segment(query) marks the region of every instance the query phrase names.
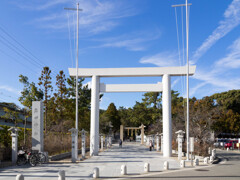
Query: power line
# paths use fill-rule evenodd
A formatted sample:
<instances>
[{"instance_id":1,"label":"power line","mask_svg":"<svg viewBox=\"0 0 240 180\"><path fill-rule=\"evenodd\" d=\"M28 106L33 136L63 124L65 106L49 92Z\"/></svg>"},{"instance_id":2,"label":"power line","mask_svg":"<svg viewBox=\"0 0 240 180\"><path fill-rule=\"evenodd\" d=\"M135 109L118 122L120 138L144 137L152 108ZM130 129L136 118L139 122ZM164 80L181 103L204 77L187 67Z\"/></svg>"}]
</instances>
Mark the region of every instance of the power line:
<instances>
[{"instance_id":1,"label":"power line","mask_svg":"<svg viewBox=\"0 0 240 180\"><path fill-rule=\"evenodd\" d=\"M16 48L22 53L30 59L32 60L30 61L32 61L40 66L41 66L41 68L44 66L46 66L45 63L44 63L38 58L29 50L25 47L24 46L24 45L17 40L14 36L7 32L4 28L0 26L0 30L5 34L13 41L19 46L27 52L27 53L24 52L10 42L5 38L2 35L1 37L10 44ZM58 72L57 71L54 67L50 67L53 69L53 74L56 75L56 73L54 71ZM28 56L30 55L33 57ZM29 55L26 54L28 53Z\"/></svg>"},{"instance_id":2,"label":"power line","mask_svg":"<svg viewBox=\"0 0 240 180\"><path fill-rule=\"evenodd\" d=\"M10 60L14 60L15 61L21 65L25 68L35 73L36 73L36 75L40 74L38 72L33 70L32 68L28 67L27 66L27 65L22 63L22 62L10 55L0 49L0 52L6 56L10 57Z\"/></svg>"}]
</instances>

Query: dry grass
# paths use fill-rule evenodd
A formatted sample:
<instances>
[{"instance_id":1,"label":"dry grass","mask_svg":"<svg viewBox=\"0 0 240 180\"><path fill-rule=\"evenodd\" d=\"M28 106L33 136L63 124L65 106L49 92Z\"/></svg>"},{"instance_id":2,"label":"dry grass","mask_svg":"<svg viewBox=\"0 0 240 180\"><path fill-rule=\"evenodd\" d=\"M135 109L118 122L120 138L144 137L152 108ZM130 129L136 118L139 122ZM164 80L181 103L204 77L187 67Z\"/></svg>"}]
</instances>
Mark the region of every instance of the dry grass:
<instances>
[{"instance_id":1,"label":"dry grass","mask_svg":"<svg viewBox=\"0 0 240 180\"><path fill-rule=\"evenodd\" d=\"M66 152L70 152L72 147L71 144L71 138L72 140L71 134L57 133L51 133L53 132L46 134L44 140L44 151L47 151L49 155L54 155ZM89 147L89 136L86 136L86 147ZM79 137L78 140L78 147L80 150L81 146L81 137Z\"/></svg>"}]
</instances>

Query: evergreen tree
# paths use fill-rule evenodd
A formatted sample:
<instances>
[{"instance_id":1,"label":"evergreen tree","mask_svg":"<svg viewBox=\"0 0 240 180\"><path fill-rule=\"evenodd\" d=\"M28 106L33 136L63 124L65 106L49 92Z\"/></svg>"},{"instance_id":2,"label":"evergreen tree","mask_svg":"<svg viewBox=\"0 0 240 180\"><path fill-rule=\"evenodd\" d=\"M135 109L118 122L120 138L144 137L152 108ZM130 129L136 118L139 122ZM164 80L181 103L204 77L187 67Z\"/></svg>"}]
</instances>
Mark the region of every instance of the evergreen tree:
<instances>
[{"instance_id":1,"label":"evergreen tree","mask_svg":"<svg viewBox=\"0 0 240 180\"><path fill-rule=\"evenodd\" d=\"M105 113L106 113L106 117L109 123L110 121L111 123L114 134L119 130L121 123L120 118L118 114L118 110L117 110L115 105L113 104L115 103L111 103L108 107L108 108Z\"/></svg>"},{"instance_id":2,"label":"evergreen tree","mask_svg":"<svg viewBox=\"0 0 240 180\"><path fill-rule=\"evenodd\" d=\"M48 114L48 101L50 97L50 92L54 91L53 90L53 88L51 84L52 83L51 78L52 80L51 75L51 71L48 66L44 67L43 68L43 69L41 73L41 78L40 76L38 85L42 88L42 90L44 93L44 99L43 103L44 101L45 112L44 117L45 133L47 133L47 128L48 120L47 122Z\"/></svg>"},{"instance_id":3,"label":"evergreen tree","mask_svg":"<svg viewBox=\"0 0 240 180\"><path fill-rule=\"evenodd\" d=\"M39 101L43 99L43 91L37 87L36 86L34 82L30 83L29 84L28 78L27 76L19 75L19 82L21 82L24 86L23 90L21 92L21 96L19 98L20 103L30 110L32 109L32 101ZM31 116L31 114L28 115Z\"/></svg>"}]
</instances>

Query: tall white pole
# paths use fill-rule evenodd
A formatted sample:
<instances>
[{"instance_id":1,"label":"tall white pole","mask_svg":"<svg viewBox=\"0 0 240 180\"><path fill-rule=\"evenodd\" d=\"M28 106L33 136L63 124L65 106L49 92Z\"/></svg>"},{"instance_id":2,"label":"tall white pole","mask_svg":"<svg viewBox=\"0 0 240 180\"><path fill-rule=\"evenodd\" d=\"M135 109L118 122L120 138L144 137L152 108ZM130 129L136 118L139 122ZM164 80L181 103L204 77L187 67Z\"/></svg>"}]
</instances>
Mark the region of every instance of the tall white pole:
<instances>
[{"instance_id":1,"label":"tall white pole","mask_svg":"<svg viewBox=\"0 0 240 180\"><path fill-rule=\"evenodd\" d=\"M76 128L78 131L78 35L79 33L78 34L79 19L79 14L78 16L79 12L78 14L79 10L78 11L79 7L79 3L77 3L77 34L76 39L77 37L76 42Z\"/></svg>"},{"instance_id":2,"label":"tall white pole","mask_svg":"<svg viewBox=\"0 0 240 180\"><path fill-rule=\"evenodd\" d=\"M188 0L186 0L186 53L187 69L187 135L186 133L187 137L187 160L189 160L189 64L188 49L189 33L188 15Z\"/></svg>"},{"instance_id":3,"label":"tall white pole","mask_svg":"<svg viewBox=\"0 0 240 180\"><path fill-rule=\"evenodd\" d=\"M76 128L75 143L75 160L79 159L78 158L78 36L79 32L78 34L79 18L79 3L77 3L77 34L76 39L77 37L76 42Z\"/></svg>"}]
</instances>

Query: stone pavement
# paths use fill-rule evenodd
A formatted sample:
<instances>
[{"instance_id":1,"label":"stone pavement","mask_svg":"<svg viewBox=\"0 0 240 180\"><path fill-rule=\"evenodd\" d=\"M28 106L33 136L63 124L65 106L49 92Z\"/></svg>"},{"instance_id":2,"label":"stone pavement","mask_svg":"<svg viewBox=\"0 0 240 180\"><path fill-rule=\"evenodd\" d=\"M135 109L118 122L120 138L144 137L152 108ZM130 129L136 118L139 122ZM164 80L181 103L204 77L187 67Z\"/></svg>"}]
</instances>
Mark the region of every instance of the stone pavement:
<instances>
[{"instance_id":1,"label":"stone pavement","mask_svg":"<svg viewBox=\"0 0 240 180\"><path fill-rule=\"evenodd\" d=\"M144 163L150 163L150 172L159 172L163 171L163 165L164 161L169 161L169 169L179 169L179 162L174 160L173 158L164 158L159 152L153 151L149 151L147 147L134 143L124 143L122 148L119 148L116 144L111 148L99 153L99 156L95 156L85 160L78 163L72 163L56 162L47 164L39 165L35 167L26 166L18 167L17 166L0 169L0 179L9 180L15 180L16 175L20 173L24 175L25 180L37 180L57 179L59 170L64 170L66 174L66 180L77 179L88 179L92 178L93 169L97 167L99 168L100 178L107 179L122 177L120 173L121 171L121 165L127 165L127 174L131 176L137 176L144 173Z\"/></svg>"}]
</instances>

